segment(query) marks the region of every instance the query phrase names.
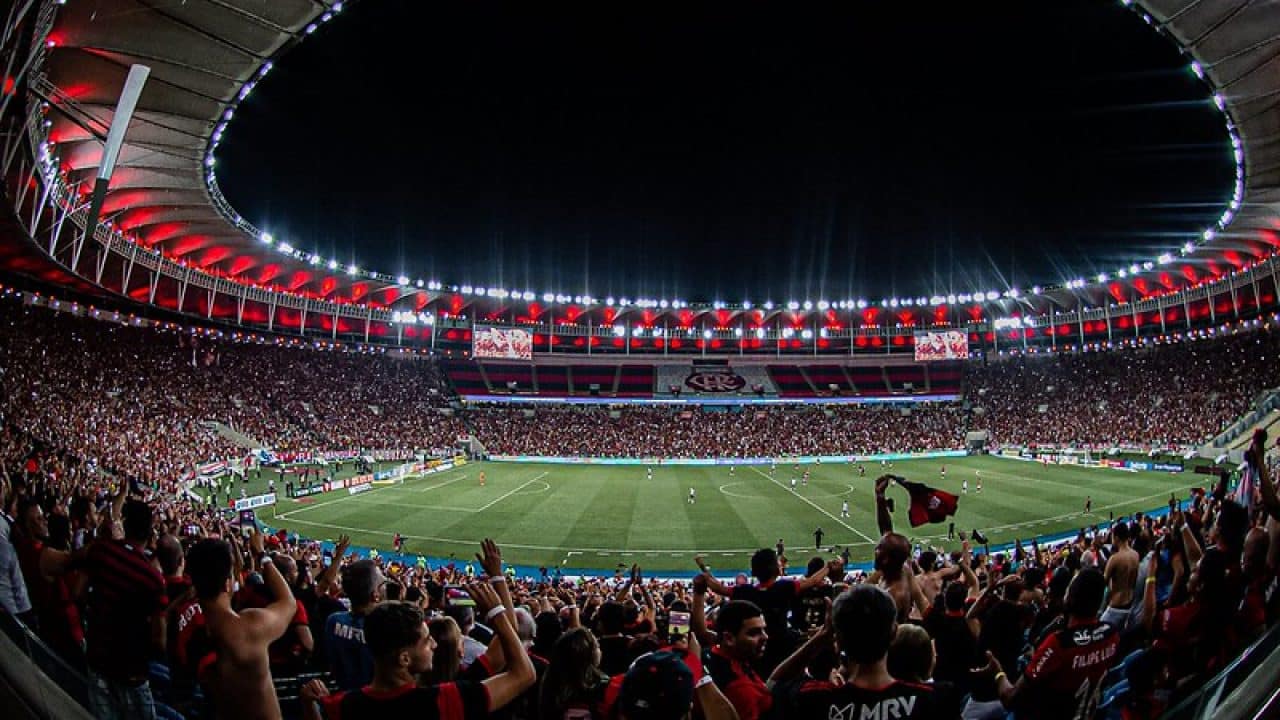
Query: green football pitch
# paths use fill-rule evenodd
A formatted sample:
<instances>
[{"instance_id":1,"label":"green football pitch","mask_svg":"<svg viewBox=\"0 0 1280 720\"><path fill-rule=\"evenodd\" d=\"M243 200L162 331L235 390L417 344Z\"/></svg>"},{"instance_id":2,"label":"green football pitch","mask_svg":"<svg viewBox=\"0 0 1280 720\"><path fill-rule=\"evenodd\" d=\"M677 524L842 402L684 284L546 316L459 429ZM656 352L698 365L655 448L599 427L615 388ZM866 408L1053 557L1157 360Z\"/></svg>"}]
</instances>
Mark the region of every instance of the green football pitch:
<instances>
[{"instance_id":1,"label":"green football pitch","mask_svg":"<svg viewBox=\"0 0 1280 720\"><path fill-rule=\"evenodd\" d=\"M866 476L859 477L856 466L841 464L807 465L809 484L789 489L795 465L781 463L771 479L767 466L707 467L657 465L650 480L644 466L599 466L486 462L468 464L451 471L379 486L354 496L342 491L295 500L281 499L275 507L259 509L260 520L321 541L349 533L355 545L388 550L397 531L406 538L406 553L469 560L482 537L497 539L510 562L532 566L607 569L624 562L655 571L691 570L695 553L706 553L709 564L726 573L746 568L752 551L784 541L793 566L798 568L814 554L814 529L824 529L823 548L848 548L855 562L870 560L877 533L872 484L882 470L878 462L866 464ZM891 471L961 496L955 520L957 530L980 529L993 545L1070 531L1123 515L1165 506L1172 491L1180 498L1204 476L1049 465L987 457L897 461ZM906 491L893 486L895 528L916 540L952 550L960 544L946 540L946 524L909 527ZM1092 515L1082 514L1086 496L1092 496ZM841 518L841 503L847 499L851 516ZM689 488L696 489L696 503L688 503ZM477 480L482 471L488 478L483 488ZM961 482L968 479L968 493L962 494ZM984 489L976 491L980 473Z\"/></svg>"}]
</instances>

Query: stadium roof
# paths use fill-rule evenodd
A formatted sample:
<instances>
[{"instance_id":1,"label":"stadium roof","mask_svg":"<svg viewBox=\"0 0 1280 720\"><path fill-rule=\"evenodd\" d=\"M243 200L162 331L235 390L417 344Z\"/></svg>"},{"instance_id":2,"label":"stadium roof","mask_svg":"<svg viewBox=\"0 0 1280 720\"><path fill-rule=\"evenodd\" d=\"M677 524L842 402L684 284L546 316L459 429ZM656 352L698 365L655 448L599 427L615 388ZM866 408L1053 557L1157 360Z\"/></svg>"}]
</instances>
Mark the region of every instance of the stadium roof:
<instances>
[{"instance_id":1,"label":"stadium roof","mask_svg":"<svg viewBox=\"0 0 1280 720\"><path fill-rule=\"evenodd\" d=\"M386 305L415 295L432 300L464 289L427 285L353 268L266 240L220 198L210 159L237 105L271 69L273 60L339 14L344 3L330 0L216 0L177 3L150 0L70 0L53 15L43 70L29 86L55 106L48 134L69 181L87 190L102 156L101 143L130 64L147 64L152 70L112 180L103 215L132 240L193 267L236 282L273 287L314 298L350 302L404 285ZM1132 271L1083 279L1085 287L1056 287L1063 279L1045 278L1045 295L1064 305L1091 304L1170 291L1231 271L1280 248L1280 33L1280 5L1239 0L1154 0L1130 6L1158 31L1169 34L1186 52L1190 66L1214 91L1233 138L1238 137L1239 206L1225 209L1222 224L1206 229L1205 242L1185 253L1172 252ZM544 301L542 289L532 288L538 301ZM1023 287L1024 302L1032 290Z\"/></svg>"}]
</instances>

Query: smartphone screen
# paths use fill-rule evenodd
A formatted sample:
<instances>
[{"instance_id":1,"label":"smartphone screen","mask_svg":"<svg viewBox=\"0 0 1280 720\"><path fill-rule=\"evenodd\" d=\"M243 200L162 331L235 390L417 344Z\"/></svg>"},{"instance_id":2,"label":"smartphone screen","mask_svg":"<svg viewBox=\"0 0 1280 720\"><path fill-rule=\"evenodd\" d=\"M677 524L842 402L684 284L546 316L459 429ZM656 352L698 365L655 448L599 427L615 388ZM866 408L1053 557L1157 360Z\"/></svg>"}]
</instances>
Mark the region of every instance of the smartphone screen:
<instances>
[{"instance_id":1,"label":"smartphone screen","mask_svg":"<svg viewBox=\"0 0 1280 720\"><path fill-rule=\"evenodd\" d=\"M685 637L687 636L690 630L690 616L689 612L673 611L669 614L668 627L668 634L672 640Z\"/></svg>"},{"instance_id":2,"label":"smartphone screen","mask_svg":"<svg viewBox=\"0 0 1280 720\"><path fill-rule=\"evenodd\" d=\"M446 605L449 607L475 607L476 603L465 590L458 586L446 586L445 591Z\"/></svg>"}]
</instances>

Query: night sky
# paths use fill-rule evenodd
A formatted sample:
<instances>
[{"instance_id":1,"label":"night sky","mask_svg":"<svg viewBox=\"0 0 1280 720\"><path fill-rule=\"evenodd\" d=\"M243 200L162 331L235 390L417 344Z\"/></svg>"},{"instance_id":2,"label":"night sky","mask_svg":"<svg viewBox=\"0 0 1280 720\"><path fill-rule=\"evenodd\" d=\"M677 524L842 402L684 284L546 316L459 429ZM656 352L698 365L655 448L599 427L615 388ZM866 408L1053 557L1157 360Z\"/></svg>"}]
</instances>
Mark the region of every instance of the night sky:
<instances>
[{"instance_id":1,"label":"night sky","mask_svg":"<svg viewBox=\"0 0 1280 720\"><path fill-rule=\"evenodd\" d=\"M239 111L219 150L218 179L226 196L251 222L300 248L383 272L451 283L557 292L755 302L915 295L1022 287L1108 271L1178 247L1218 217L1230 196L1233 168L1223 120L1175 47L1114 0L952 3L517 3L362 0L282 59Z\"/></svg>"}]
</instances>

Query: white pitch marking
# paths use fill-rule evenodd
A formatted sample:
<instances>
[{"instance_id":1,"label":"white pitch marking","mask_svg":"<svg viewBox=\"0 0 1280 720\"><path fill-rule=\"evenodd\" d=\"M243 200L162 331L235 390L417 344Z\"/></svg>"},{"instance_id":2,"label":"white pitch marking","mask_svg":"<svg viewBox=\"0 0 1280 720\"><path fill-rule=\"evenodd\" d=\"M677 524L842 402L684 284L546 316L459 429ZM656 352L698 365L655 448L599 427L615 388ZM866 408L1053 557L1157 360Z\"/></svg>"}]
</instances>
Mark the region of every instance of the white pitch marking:
<instances>
[{"instance_id":1,"label":"white pitch marking","mask_svg":"<svg viewBox=\"0 0 1280 720\"><path fill-rule=\"evenodd\" d=\"M877 543L873 539L840 519L807 498L792 491L772 477L756 468L752 467L751 469L777 486L797 498L801 500L842 526L861 537L869 543L873 544Z\"/></svg>"},{"instance_id":2,"label":"white pitch marking","mask_svg":"<svg viewBox=\"0 0 1280 720\"><path fill-rule=\"evenodd\" d=\"M476 512L483 512L497 503L518 492L534 482L538 481L550 473L545 471L534 478L527 481L518 487L502 495L476 510Z\"/></svg>"}]
</instances>

